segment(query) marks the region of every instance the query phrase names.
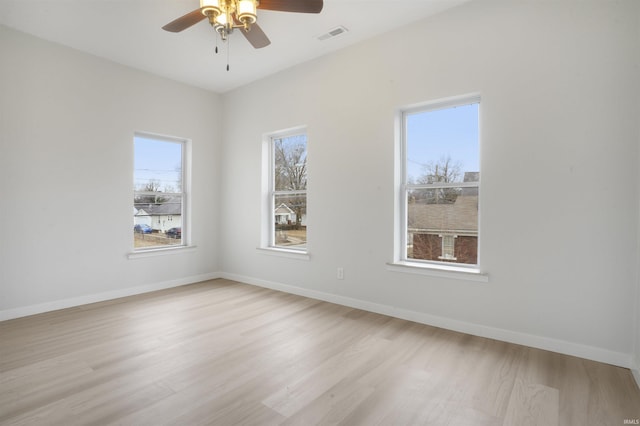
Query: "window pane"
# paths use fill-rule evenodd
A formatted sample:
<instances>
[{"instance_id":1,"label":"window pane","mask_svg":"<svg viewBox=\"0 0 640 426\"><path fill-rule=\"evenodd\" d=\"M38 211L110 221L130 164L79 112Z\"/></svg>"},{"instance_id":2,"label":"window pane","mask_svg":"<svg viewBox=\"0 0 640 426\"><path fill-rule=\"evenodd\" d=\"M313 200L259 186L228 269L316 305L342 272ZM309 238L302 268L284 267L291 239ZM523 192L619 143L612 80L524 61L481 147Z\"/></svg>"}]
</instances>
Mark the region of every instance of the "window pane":
<instances>
[{"instance_id":1,"label":"window pane","mask_svg":"<svg viewBox=\"0 0 640 426\"><path fill-rule=\"evenodd\" d=\"M273 172L274 184L275 191L305 190L307 186L307 172L306 168L307 150L306 134L298 135L281 138L277 138L273 140L274 160L274 168Z\"/></svg>"},{"instance_id":2,"label":"window pane","mask_svg":"<svg viewBox=\"0 0 640 426\"><path fill-rule=\"evenodd\" d=\"M306 218L307 199L305 193L300 195L274 195L274 233L274 245L279 247L296 248L301 249L306 247L307 237Z\"/></svg>"},{"instance_id":3,"label":"window pane","mask_svg":"<svg viewBox=\"0 0 640 426\"><path fill-rule=\"evenodd\" d=\"M182 233L183 213L183 143L169 141L136 135L134 139L134 178L133 219L134 249L140 249L182 244Z\"/></svg>"},{"instance_id":4,"label":"window pane","mask_svg":"<svg viewBox=\"0 0 640 426\"><path fill-rule=\"evenodd\" d=\"M178 245L182 244L182 197L174 195L170 197L165 196L160 193L156 195L138 194L134 194L134 248L145 248L172 245Z\"/></svg>"},{"instance_id":5,"label":"window pane","mask_svg":"<svg viewBox=\"0 0 640 426\"><path fill-rule=\"evenodd\" d=\"M422 189L409 191L407 199L407 258L437 261L455 261L456 263L477 264L478 210L478 187L456 187L452 188Z\"/></svg>"},{"instance_id":6,"label":"window pane","mask_svg":"<svg viewBox=\"0 0 640 426\"><path fill-rule=\"evenodd\" d=\"M479 169L478 124L478 103L439 110L417 112L406 115L406 183L413 184L450 183L464 181L466 173L477 173Z\"/></svg>"},{"instance_id":7,"label":"window pane","mask_svg":"<svg viewBox=\"0 0 640 426\"><path fill-rule=\"evenodd\" d=\"M182 143L157 140L136 136L134 140L134 190L139 191L182 193L182 178Z\"/></svg>"}]
</instances>

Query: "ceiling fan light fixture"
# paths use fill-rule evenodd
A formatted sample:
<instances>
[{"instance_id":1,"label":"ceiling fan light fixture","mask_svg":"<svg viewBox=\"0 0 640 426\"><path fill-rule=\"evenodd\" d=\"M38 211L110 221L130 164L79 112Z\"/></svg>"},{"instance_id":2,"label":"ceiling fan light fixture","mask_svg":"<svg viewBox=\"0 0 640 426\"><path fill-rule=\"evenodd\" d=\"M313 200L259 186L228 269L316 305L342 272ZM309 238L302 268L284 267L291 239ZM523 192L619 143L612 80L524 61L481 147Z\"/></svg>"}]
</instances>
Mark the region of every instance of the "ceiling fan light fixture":
<instances>
[{"instance_id":1,"label":"ceiling fan light fixture","mask_svg":"<svg viewBox=\"0 0 640 426\"><path fill-rule=\"evenodd\" d=\"M224 42L235 29L242 29L241 33L252 46L257 49L267 47L271 42L257 22L257 9L276 11L303 13L320 13L323 8L323 0L199 0L200 7L174 20L162 27L166 31L177 33L191 27L206 18ZM216 44L216 54L218 49Z\"/></svg>"}]
</instances>

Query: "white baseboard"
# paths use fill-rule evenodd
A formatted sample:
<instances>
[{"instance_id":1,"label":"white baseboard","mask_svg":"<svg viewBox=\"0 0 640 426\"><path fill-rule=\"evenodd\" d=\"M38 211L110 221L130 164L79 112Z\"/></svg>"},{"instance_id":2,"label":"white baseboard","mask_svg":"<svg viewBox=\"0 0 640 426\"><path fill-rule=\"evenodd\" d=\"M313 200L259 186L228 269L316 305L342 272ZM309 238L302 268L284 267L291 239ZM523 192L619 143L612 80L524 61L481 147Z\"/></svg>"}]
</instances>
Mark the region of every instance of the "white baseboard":
<instances>
[{"instance_id":1,"label":"white baseboard","mask_svg":"<svg viewBox=\"0 0 640 426\"><path fill-rule=\"evenodd\" d=\"M240 275L223 272L220 277L236 281L320 300L364 310L437 327L473 335L536 348L592 360L631 369L633 365L631 355L571 342L504 329L486 326L404 309L333 294ZM640 372L634 370L634 376L640 385Z\"/></svg>"},{"instance_id":2,"label":"white baseboard","mask_svg":"<svg viewBox=\"0 0 640 426\"><path fill-rule=\"evenodd\" d=\"M111 291L48 302L24 307L0 311L0 321L8 320L41 313L93 303L160 290L220 278L222 274L215 272L172 280Z\"/></svg>"},{"instance_id":3,"label":"white baseboard","mask_svg":"<svg viewBox=\"0 0 640 426\"><path fill-rule=\"evenodd\" d=\"M638 387L639 389L640 387L640 370L637 368L632 368L631 371L634 378Z\"/></svg>"},{"instance_id":4,"label":"white baseboard","mask_svg":"<svg viewBox=\"0 0 640 426\"><path fill-rule=\"evenodd\" d=\"M640 387L640 366L637 365L633 367L632 366L631 371L633 376L638 387L639 389Z\"/></svg>"}]
</instances>

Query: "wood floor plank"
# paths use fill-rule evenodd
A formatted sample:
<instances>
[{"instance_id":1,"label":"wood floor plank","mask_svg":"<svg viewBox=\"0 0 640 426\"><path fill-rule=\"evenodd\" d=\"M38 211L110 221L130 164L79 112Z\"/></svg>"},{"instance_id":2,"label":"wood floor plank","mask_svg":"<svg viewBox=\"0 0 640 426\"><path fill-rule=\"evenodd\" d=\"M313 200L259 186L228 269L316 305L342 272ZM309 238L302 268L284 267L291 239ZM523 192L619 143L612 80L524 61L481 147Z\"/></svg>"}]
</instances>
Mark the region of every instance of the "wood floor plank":
<instances>
[{"instance_id":1,"label":"wood floor plank","mask_svg":"<svg viewBox=\"0 0 640 426\"><path fill-rule=\"evenodd\" d=\"M504 426L520 425L523 426L558 426L559 414L559 394L557 389L551 388L540 384L530 383L517 377L514 385L504 422Z\"/></svg>"},{"instance_id":2,"label":"wood floor plank","mask_svg":"<svg viewBox=\"0 0 640 426\"><path fill-rule=\"evenodd\" d=\"M472 407L493 416L502 418L506 415L507 409L517 375L519 363L523 351L522 347L502 342L490 341L481 355L477 357L476 373L470 384L471 389Z\"/></svg>"},{"instance_id":3,"label":"wood floor plank","mask_svg":"<svg viewBox=\"0 0 640 426\"><path fill-rule=\"evenodd\" d=\"M640 393L629 370L583 359L458 333L334 304L221 279L8 321L0 322L0 425L107 425L329 425L471 425L475 426L568 425L615 425L640 418Z\"/></svg>"},{"instance_id":4,"label":"wood floor plank","mask_svg":"<svg viewBox=\"0 0 640 426\"><path fill-rule=\"evenodd\" d=\"M290 383L263 401L263 403L286 417L290 417L331 388L352 371L368 361L390 343L387 341L366 336L346 347L345 350L323 362L307 374Z\"/></svg>"},{"instance_id":5,"label":"wood floor plank","mask_svg":"<svg viewBox=\"0 0 640 426\"><path fill-rule=\"evenodd\" d=\"M299 410L285 421L281 423L284 426L317 424L328 425L337 425L344 421L348 415L375 391L375 387L365 386L353 380L342 380L314 399L311 403L306 405L303 410Z\"/></svg>"}]
</instances>

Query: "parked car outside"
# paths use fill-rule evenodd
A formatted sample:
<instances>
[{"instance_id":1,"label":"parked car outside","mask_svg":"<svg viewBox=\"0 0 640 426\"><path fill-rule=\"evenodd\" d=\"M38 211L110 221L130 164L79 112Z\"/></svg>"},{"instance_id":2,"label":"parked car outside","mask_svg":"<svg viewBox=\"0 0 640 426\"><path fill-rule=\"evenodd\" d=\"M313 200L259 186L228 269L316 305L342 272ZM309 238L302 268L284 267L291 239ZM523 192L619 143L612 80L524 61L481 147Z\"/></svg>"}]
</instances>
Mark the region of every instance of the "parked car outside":
<instances>
[{"instance_id":1,"label":"parked car outside","mask_svg":"<svg viewBox=\"0 0 640 426\"><path fill-rule=\"evenodd\" d=\"M145 234L152 233L152 229L149 225L145 224L138 224L134 226L134 232L141 233Z\"/></svg>"},{"instance_id":2,"label":"parked car outside","mask_svg":"<svg viewBox=\"0 0 640 426\"><path fill-rule=\"evenodd\" d=\"M167 229L166 235L171 238L177 238L175 239L181 238L181 227L175 227L168 230Z\"/></svg>"}]
</instances>

